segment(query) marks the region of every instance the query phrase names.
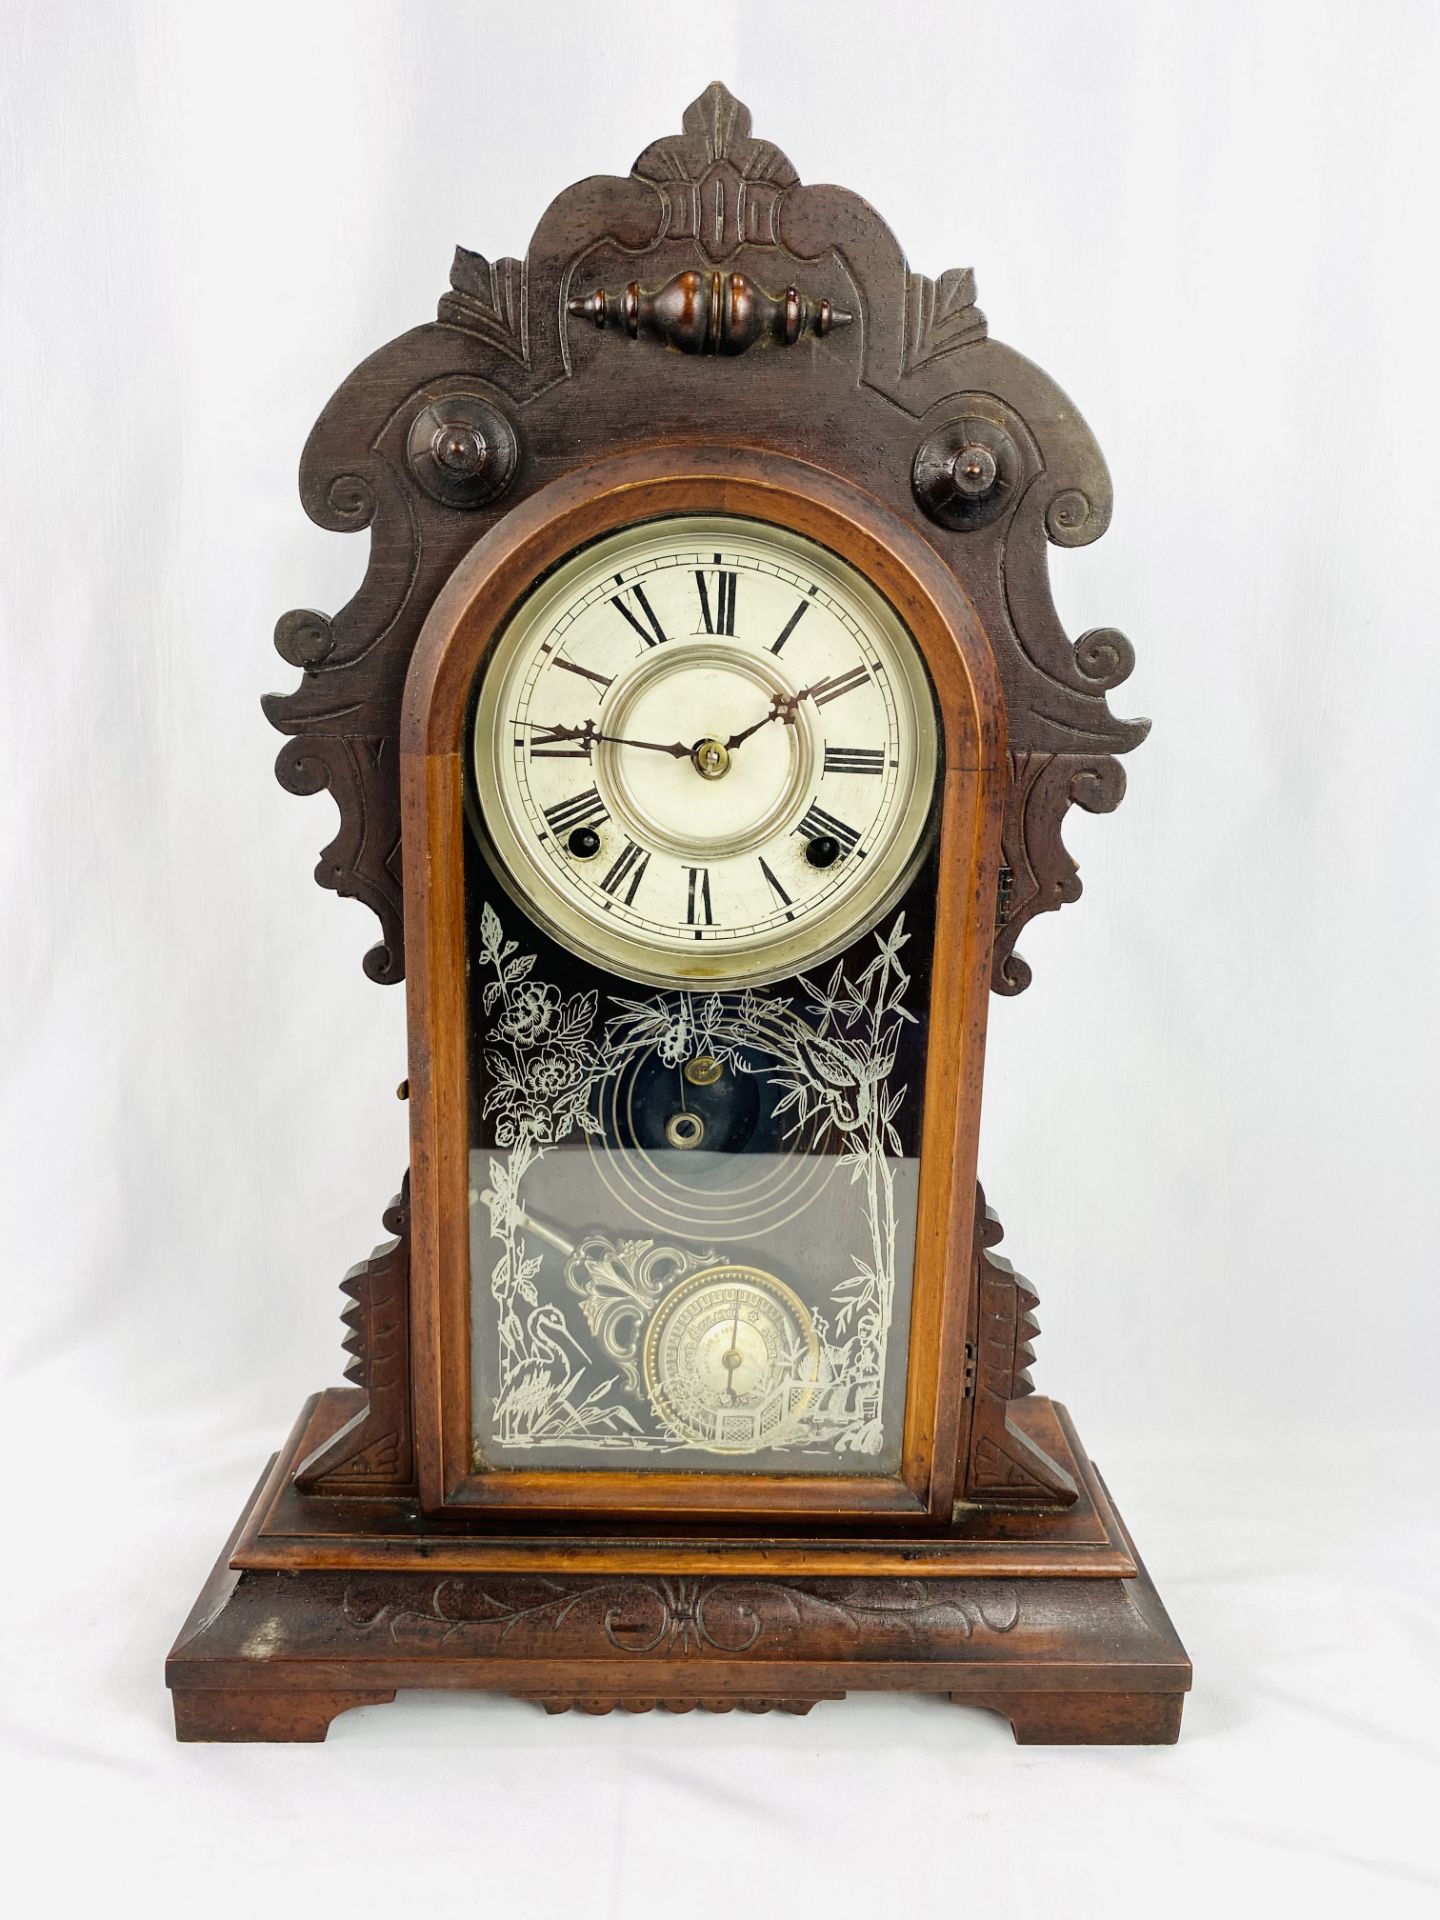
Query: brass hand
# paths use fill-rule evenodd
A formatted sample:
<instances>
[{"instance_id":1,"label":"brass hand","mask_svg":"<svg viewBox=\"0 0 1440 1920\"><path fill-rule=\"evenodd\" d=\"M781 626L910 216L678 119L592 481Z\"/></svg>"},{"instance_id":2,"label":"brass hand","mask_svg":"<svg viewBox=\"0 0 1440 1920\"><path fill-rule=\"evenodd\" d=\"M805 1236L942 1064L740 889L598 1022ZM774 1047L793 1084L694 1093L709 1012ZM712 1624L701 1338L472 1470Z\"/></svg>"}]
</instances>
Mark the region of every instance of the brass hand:
<instances>
[{"instance_id":1,"label":"brass hand","mask_svg":"<svg viewBox=\"0 0 1440 1920\"><path fill-rule=\"evenodd\" d=\"M740 1314L740 1303L737 1296L735 1316L732 1328L732 1335L729 1349L722 1357L722 1363L727 1371L726 1395L732 1404L738 1401L738 1395L735 1388L735 1373L745 1358L738 1349L738 1325Z\"/></svg>"}]
</instances>

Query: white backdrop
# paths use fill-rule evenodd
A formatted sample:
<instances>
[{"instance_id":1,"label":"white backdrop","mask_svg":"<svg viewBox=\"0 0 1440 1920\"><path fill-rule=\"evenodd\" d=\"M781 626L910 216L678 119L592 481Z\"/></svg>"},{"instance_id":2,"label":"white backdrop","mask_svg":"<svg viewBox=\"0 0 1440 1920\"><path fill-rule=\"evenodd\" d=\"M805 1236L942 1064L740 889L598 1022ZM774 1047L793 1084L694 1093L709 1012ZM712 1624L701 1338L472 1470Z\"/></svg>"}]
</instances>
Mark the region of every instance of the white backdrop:
<instances>
[{"instance_id":1,"label":"white backdrop","mask_svg":"<svg viewBox=\"0 0 1440 1920\"><path fill-rule=\"evenodd\" d=\"M26 1912L299 1913L323 1889L357 1916L417 1898L468 1911L711 1916L754 1904L902 1913L991 1900L1081 1915L1354 1905L1393 1916L1433 1910L1437 1642L1434 1360L1437 892L1430 799L1440 707L1433 604L1438 10L1432 3L1179 5L1171 0L574 6L307 0L224 8L160 0L4 0L0 7L0 635L4 665L0 1164L6 1173L6 1801L45 1881ZM1114 1487L1198 1666L1182 1746L1162 1753L1015 1750L1002 1723L923 1702L856 1699L805 1720L545 1720L513 1702L415 1697L340 1720L323 1750L174 1748L160 1661L253 1478L309 1391L339 1377L337 1279L373 1243L405 1159L403 998L360 973L374 922L310 883L334 809L281 793L258 696L295 680L269 646L281 610L341 605L363 572L363 545L305 522L293 476L313 416L363 354L433 312L455 243L519 254L549 195L587 172L619 172L718 76L810 180L837 179L875 202L924 272L973 263L992 330L1052 371L1094 426L1117 480L1114 527L1095 548L1052 557L1069 629L1122 626L1140 664L1112 705L1155 717L1118 815L1068 823L1087 894L1026 932L1031 991L994 1005L982 1171L1013 1257L1042 1294L1039 1385L1067 1401Z\"/></svg>"}]
</instances>

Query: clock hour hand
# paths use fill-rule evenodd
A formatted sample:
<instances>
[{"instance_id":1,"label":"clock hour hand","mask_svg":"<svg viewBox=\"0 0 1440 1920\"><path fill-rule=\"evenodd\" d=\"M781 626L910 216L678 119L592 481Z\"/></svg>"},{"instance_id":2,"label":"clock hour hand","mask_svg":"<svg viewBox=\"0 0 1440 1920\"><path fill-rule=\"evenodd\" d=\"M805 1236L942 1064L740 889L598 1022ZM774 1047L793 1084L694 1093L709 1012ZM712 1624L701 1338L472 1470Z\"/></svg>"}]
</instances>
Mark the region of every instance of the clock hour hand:
<instances>
[{"instance_id":1,"label":"clock hour hand","mask_svg":"<svg viewBox=\"0 0 1440 1920\"><path fill-rule=\"evenodd\" d=\"M806 697L804 692L793 696L779 694L772 696L771 710L750 726L732 735L723 743L727 752L732 752L747 739L775 720L782 718L787 725L793 724L799 700Z\"/></svg>"},{"instance_id":2,"label":"clock hour hand","mask_svg":"<svg viewBox=\"0 0 1440 1920\"><path fill-rule=\"evenodd\" d=\"M773 694L770 711L747 728L732 735L724 744L727 752L732 752L747 739L777 719L783 720L786 725L795 725L800 703L826 692L833 685L830 678L800 690L793 695ZM855 676L844 676L847 681Z\"/></svg>"}]
</instances>

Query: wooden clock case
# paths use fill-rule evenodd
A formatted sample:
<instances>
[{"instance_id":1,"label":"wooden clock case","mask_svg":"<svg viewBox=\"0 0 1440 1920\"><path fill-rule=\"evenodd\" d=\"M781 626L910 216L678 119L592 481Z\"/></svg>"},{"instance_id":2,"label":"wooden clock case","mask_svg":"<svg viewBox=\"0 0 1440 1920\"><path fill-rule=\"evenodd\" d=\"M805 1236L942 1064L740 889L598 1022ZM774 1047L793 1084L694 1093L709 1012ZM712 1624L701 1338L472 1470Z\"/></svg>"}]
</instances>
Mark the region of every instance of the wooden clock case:
<instances>
[{"instance_id":1,"label":"wooden clock case","mask_svg":"<svg viewBox=\"0 0 1440 1920\"><path fill-rule=\"evenodd\" d=\"M988 337L969 271L916 276L868 203L836 187L802 187L779 149L751 137L748 112L716 84L621 178L582 181L551 204L522 263L459 251L438 316L366 360L321 414L302 461L302 499L322 526L373 532L366 580L339 615L286 614L275 643L304 679L265 710L287 739L277 773L291 792L331 792L342 820L315 877L376 911L383 936L364 961L371 979L408 985L412 1168L384 1220L393 1237L345 1277L349 1387L314 1395L261 1480L172 1651L167 1669L181 1739L322 1739L334 1714L414 1686L495 1689L561 1709L805 1709L854 1689L919 1689L1004 1713L1021 1741L1161 1742L1176 1739L1190 1664L1064 1408L1031 1392L1035 1293L994 1250L1001 1229L974 1180L988 991L1018 993L1030 977L1014 946L1024 922L1080 893L1059 829L1070 804L1108 812L1124 793L1119 760L1147 727L1112 717L1105 698L1134 662L1125 637L1107 629L1068 641L1050 598L1045 547L1092 541L1109 521L1109 478L1089 430L1046 375ZM475 1472L469 1460L462 766L465 701L490 638L527 587L573 548L639 518L714 510L782 523L850 559L899 609L927 659L945 742L932 1010L903 1458L897 1476Z\"/></svg>"}]
</instances>

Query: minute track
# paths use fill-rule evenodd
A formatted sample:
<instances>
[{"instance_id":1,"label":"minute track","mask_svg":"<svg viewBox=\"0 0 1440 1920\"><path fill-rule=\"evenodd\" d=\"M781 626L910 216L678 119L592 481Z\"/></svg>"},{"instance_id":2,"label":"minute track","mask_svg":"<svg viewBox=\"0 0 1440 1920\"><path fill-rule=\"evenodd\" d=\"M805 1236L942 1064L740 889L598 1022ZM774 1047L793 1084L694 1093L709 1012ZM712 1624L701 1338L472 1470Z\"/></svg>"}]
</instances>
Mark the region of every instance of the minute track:
<instances>
[{"instance_id":1,"label":"minute track","mask_svg":"<svg viewBox=\"0 0 1440 1920\"><path fill-rule=\"evenodd\" d=\"M485 764L491 839L523 898L559 940L625 978L733 986L802 971L864 929L894 899L917 845L934 778L933 698L903 626L857 574L806 540L753 521L677 519L610 536L560 566L507 626L481 690L476 737L477 771L489 712L509 711L513 738L534 743ZM490 676L500 682L487 709Z\"/></svg>"}]
</instances>

